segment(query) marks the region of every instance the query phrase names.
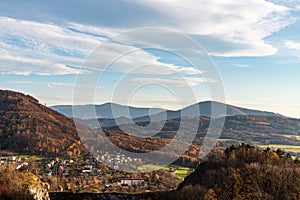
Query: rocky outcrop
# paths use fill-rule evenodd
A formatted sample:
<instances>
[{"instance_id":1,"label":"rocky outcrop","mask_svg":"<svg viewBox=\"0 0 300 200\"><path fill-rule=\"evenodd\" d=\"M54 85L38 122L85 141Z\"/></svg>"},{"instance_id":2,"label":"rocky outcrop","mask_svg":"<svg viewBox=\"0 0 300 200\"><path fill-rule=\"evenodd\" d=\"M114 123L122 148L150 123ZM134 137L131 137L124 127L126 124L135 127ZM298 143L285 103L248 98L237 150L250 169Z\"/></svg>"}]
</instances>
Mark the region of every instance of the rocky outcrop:
<instances>
[{"instance_id":1,"label":"rocky outcrop","mask_svg":"<svg viewBox=\"0 0 300 200\"><path fill-rule=\"evenodd\" d=\"M36 177L33 177L34 181L31 181L31 185L28 186L28 189L31 196L32 196L34 200L50 200L50 198L47 189L43 183Z\"/></svg>"},{"instance_id":2,"label":"rocky outcrop","mask_svg":"<svg viewBox=\"0 0 300 200\"><path fill-rule=\"evenodd\" d=\"M11 200L50 200L48 192L47 184L43 183L37 176L31 173L26 172L22 172L18 170L16 170L14 165L0 165L0 199Z\"/></svg>"}]
</instances>

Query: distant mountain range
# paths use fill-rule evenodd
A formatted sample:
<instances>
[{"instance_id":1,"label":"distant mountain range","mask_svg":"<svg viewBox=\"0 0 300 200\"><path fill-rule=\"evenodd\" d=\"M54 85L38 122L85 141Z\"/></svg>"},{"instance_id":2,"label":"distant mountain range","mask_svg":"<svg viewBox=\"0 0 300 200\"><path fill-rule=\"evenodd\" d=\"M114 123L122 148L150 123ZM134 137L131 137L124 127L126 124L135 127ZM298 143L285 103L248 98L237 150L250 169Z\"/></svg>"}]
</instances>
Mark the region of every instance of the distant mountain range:
<instances>
[{"instance_id":1,"label":"distant mountain range","mask_svg":"<svg viewBox=\"0 0 300 200\"><path fill-rule=\"evenodd\" d=\"M141 108L121 105L113 103L107 103L100 105L77 105L73 106L69 105L62 105L52 106L51 108L69 117L74 118L92 128L98 127L98 123L100 123L101 127L108 127L116 125L116 118L119 124L125 124L132 123L132 121L137 122L150 121L160 121L174 119L182 117L198 117L202 116L215 118L227 116L245 115L266 116L283 116L276 113L256 110L238 107L217 102L205 101L206 102L201 102L176 111L156 108ZM76 110L76 116L73 116L72 108ZM211 112L213 107L217 112Z\"/></svg>"},{"instance_id":2,"label":"distant mountain range","mask_svg":"<svg viewBox=\"0 0 300 200\"><path fill-rule=\"evenodd\" d=\"M108 119L124 117L126 118L135 119L139 118L138 122L145 119L148 120L150 116L156 119L161 119L167 113L168 119L172 119L180 117L180 116L187 117L203 116L210 117L224 117L223 113L219 112L213 113L212 111L212 107L217 110L221 110L226 107L226 116L241 115L251 115L274 116L280 116L276 113L263 111L244 108L221 103L218 102L208 101L203 102L197 103L182 109L174 111L165 109L155 108L141 108L129 106L126 106L114 103L107 103L100 105L68 105L60 105L49 107L69 117L73 117L72 109L76 109L76 114L75 118L86 119L91 119L95 118L95 112L96 114L96 118L103 118ZM200 112L194 112L198 110Z\"/></svg>"},{"instance_id":3,"label":"distant mountain range","mask_svg":"<svg viewBox=\"0 0 300 200\"><path fill-rule=\"evenodd\" d=\"M96 118L107 118L109 119L121 117L132 118L136 118L145 116L149 115L150 109L150 108L140 108L128 106L124 106L119 104L111 103L104 103L106 104L98 105L74 105L76 106L68 105L61 105L53 106L49 107L69 117L73 118L73 114L73 109L76 109L76 113L79 113L74 118L86 119L90 119L94 118L96 112ZM151 112L152 114L156 114L165 110L162 109L156 108L151 108ZM115 113L113 112L116 111Z\"/></svg>"},{"instance_id":4,"label":"distant mountain range","mask_svg":"<svg viewBox=\"0 0 300 200\"><path fill-rule=\"evenodd\" d=\"M169 119L174 119L182 117L200 117L200 116L213 118L217 118L226 116L245 115L268 116L279 116L279 114L264 111L254 110L234 106L217 102L209 101L204 101L206 102L201 102L176 111L166 110L164 114L164 112L157 113L150 116L146 116L137 118L134 119L137 121L146 121L150 119L156 119L156 121L160 121L160 119L164 119L166 114L168 120ZM212 110L213 108L215 111L214 113Z\"/></svg>"}]
</instances>

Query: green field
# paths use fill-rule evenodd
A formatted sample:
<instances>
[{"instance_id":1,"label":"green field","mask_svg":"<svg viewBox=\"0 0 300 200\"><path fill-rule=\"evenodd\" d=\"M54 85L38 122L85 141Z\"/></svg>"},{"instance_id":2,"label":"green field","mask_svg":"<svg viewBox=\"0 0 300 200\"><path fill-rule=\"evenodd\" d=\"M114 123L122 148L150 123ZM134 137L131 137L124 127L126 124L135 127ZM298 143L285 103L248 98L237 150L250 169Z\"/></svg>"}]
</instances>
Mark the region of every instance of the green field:
<instances>
[{"instance_id":1,"label":"green field","mask_svg":"<svg viewBox=\"0 0 300 200\"><path fill-rule=\"evenodd\" d=\"M176 176L181 179L183 179L195 170L191 168L181 167L179 167L176 171Z\"/></svg>"},{"instance_id":2,"label":"green field","mask_svg":"<svg viewBox=\"0 0 300 200\"><path fill-rule=\"evenodd\" d=\"M46 158L43 157L38 155L14 155L18 158L24 158L31 159L36 161L40 161ZM1 158L7 158L12 156L1 156Z\"/></svg>"},{"instance_id":3,"label":"green field","mask_svg":"<svg viewBox=\"0 0 300 200\"><path fill-rule=\"evenodd\" d=\"M25 158L32 159L36 161L39 161L45 159L45 157L37 155L19 155L16 157Z\"/></svg>"},{"instance_id":4,"label":"green field","mask_svg":"<svg viewBox=\"0 0 300 200\"><path fill-rule=\"evenodd\" d=\"M183 179L187 176L192 172L194 171L194 169L186 167L171 165L173 166L163 166L155 165L147 164L149 165L144 165L137 168L141 171L156 171L162 169L165 171L169 171L171 167L171 169L175 169L176 170L176 174L177 178L182 179Z\"/></svg>"},{"instance_id":5,"label":"green field","mask_svg":"<svg viewBox=\"0 0 300 200\"><path fill-rule=\"evenodd\" d=\"M149 164L141 166L139 166L138 169L139 170L143 172L143 171L147 172L145 171L156 171L162 169L164 169L164 166L155 165Z\"/></svg>"},{"instance_id":6,"label":"green field","mask_svg":"<svg viewBox=\"0 0 300 200\"><path fill-rule=\"evenodd\" d=\"M300 153L300 146L286 145L272 144L268 144L270 145L259 145L260 147L265 148L269 147L270 148L275 150L277 149L281 149L285 151L297 153Z\"/></svg>"},{"instance_id":7,"label":"green field","mask_svg":"<svg viewBox=\"0 0 300 200\"><path fill-rule=\"evenodd\" d=\"M300 136L294 135L281 135L290 139L292 138L298 140L300 140Z\"/></svg>"}]
</instances>

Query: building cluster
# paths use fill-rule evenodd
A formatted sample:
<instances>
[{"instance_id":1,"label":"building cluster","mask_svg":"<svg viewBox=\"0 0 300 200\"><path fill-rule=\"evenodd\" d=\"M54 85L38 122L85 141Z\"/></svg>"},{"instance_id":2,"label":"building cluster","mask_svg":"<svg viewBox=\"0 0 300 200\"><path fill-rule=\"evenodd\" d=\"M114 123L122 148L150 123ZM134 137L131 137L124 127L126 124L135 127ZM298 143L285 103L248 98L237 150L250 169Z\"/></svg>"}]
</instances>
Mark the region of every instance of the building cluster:
<instances>
[{"instance_id":1,"label":"building cluster","mask_svg":"<svg viewBox=\"0 0 300 200\"><path fill-rule=\"evenodd\" d=\"M88 156L85 158L67 158L63 159L59 158L37 159L32 159L16 156L4 157L0 159L0 165L9 164L9 165L13 164L14 167L19 170L32 172L38 176L40 180L47 184L47 188L51 191L61 191L84 192L134 192L157 191L165 189L175 188L177 185L172 186L178 179L172 170L172 172L161 170L149 173L127 173L119 169L122 164L123 168L127 163L129 167L142 162L140 159L118 154L112 156L105 152L104 154L95 158ZM111 167L104 165L105 162L111 163Z\"/></svg>"},{"instance_id":2,"label":"building cluster","mask_svg":"<svg viewBox=\"0 0 300 200\"><path fill-rule=\"evenodd\" d=\"M30 164L27 162L28 158L23 158L15 156L10 156L8 157L1 157L0 160L0 166L3 165L13 165L11 164L15 165L16 169L18 169L18 170L22 168L26 167Z\"/></svg>"}]
</instances>

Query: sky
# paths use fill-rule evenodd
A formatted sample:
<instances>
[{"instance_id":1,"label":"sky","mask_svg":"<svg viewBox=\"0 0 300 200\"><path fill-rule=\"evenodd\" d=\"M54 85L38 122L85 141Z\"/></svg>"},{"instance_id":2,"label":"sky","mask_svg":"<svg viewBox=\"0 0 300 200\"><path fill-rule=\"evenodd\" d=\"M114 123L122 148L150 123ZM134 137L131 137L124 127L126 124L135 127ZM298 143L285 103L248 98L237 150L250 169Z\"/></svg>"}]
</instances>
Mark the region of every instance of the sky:
<instances>
[{"instance_id":1,"label":"sky","mask_svg":"<svg viewBox=\"0 0 300 200\"><path fill-rule=\"evenodd\" d=\"M199 0L188 0L184 1L174 0L116 0L112 1L94 0L81 1L77 0L52 1L28 0L0 0L0 88L18 91L32 95L47 105L68 104L80 104L113 102L142 107L158 107L172 109L177 109L199 101L212 100L213 86L221 83L224 88L224 101L233 105L274 112L293 117L300 118L300 19L300 0L294 0ZM80 83L86 92L95 91L93 100L77 96L74 102L74 92L81 77L84 81ZM184 38L177 35L183 36L199 44L203 48L197 53L183 42ZM196 59L201 60L198 66L193 65L188 61ZM108 71L105 64L117 57ZM215 68L214 75L210 74L210 68ZM88 80L97 80L96 85ZM158 31L151 32L154 28ZM98 78L101 72L102 78ZM184 60L183 56L189 60Z\"/></svg>"}]
</instances>

